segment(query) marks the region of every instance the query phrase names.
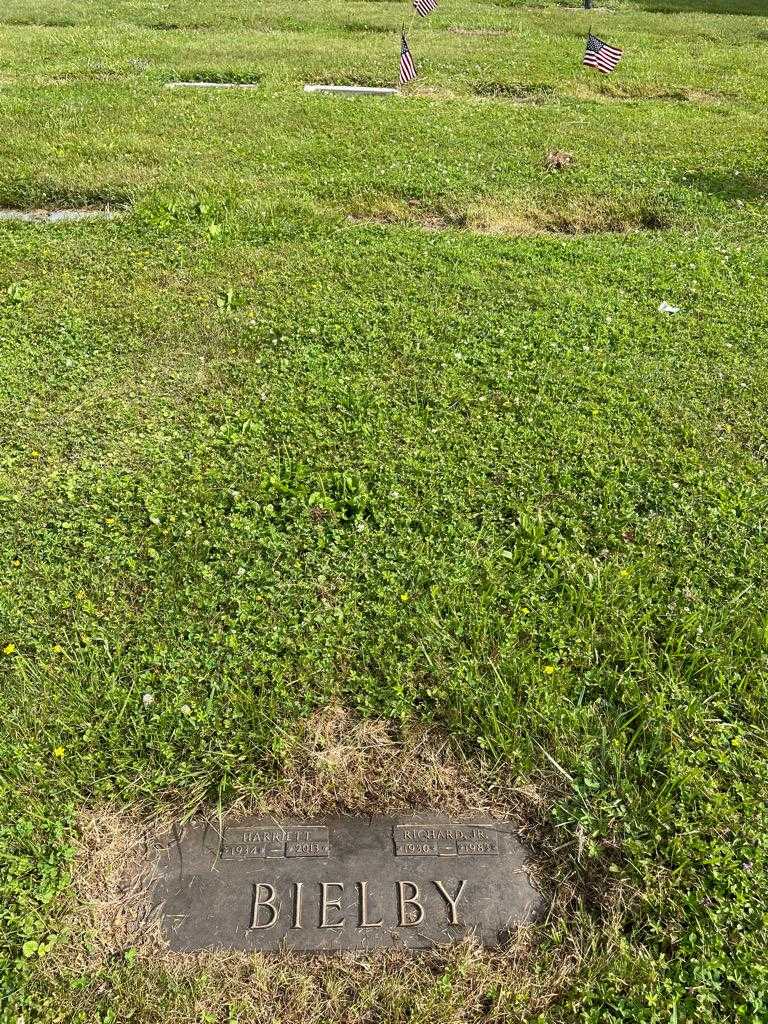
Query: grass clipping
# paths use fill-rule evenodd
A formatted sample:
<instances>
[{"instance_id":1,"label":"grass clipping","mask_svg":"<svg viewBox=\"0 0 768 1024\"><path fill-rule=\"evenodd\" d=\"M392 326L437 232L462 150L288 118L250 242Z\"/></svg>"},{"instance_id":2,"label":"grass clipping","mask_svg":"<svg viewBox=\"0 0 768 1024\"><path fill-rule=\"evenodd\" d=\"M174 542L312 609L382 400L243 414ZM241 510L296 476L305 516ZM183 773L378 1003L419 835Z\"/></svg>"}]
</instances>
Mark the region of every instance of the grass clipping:
<instances>
[{"instance_id":1,"label":"grass clipping","mask_svg":"<svg viewBox=\"0 0 768 1024\"><path fill-rule=\"evenodd\" d=\"M81 814L66 942L61 942L46 963L48 982L58 979L73 1004L71 1012L94 1013L98 1005L129 1007L142 1022L248 1022L252 1024L329 1024L336 1021L421 1024L521 1020L541 1011L560 991L580 958L577 949L564 943L546 953L538 944L536 928L520 929L516 943L502 951L482 949L473 940L415 955L396 949L328 956L212 951L183 955L169 952L151 912L151 849L176 816L172 807L150 818L104 807ZM329 814L395 814L437 809L452 816L482 813L493 818L520 821L523 839L537 802L536 793L504 787L479 764L462 756L449 740L432 729L359 719L336 707L307 720L298 737L290 740L279 784L259 798L245 798L226 810L228 819L261 814L309 818ZM65 983L74 976L91 978L89 986L76 990Z\"/></svg>"}]
</instances>

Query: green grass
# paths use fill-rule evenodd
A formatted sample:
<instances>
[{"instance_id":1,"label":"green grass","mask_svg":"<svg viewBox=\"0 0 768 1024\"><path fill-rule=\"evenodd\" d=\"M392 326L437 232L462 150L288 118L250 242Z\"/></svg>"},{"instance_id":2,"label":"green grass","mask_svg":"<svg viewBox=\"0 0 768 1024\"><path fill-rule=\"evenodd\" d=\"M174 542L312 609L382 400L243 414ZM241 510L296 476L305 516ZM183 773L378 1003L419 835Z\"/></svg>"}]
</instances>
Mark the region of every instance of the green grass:
<instances>
[{"instance_id":1,"label":"green grass","mask_svg":"<svg viewBox=\"0 0 768 1024\"><path fill-rule=\"evenodd\" d=\"M0 18L0 206L51 207L111 202L127 208L118 222L0 226L0 694L0 1021L68 1021L77 993L83 1021L150 1020L116 996L140 967L127 960L88 976L43 979L38 961L62 932L76 809L105 801L150 805L176 793L190 807L258 792L279 773L282 741L312 709L337 700L367 715L433 720L516 778L548 792L547 816L574 879L617 877L633 892L609 950L594 948L540 1022L768 1021L766 809L768 353L765 130L768 10L759 0L617 2L609 15L538 3L443 1L439 13L410 33L422 76L407 100L303 95L303 81L392 82L405 3L243 3L6 0ZM608 81L579 67L588 24L627 54ZM168 80L211 78L261 82L260 90L164 90ZM492 230L422 231L422 214ZM543 158L555 147L574 153L572 168L548 175ZM380 226L347 219L394 210L399 222ZM683 308L675 317L656 312L663 299ZM553 927L541 943L564 941Z\"/></svg>"}]
</instances>

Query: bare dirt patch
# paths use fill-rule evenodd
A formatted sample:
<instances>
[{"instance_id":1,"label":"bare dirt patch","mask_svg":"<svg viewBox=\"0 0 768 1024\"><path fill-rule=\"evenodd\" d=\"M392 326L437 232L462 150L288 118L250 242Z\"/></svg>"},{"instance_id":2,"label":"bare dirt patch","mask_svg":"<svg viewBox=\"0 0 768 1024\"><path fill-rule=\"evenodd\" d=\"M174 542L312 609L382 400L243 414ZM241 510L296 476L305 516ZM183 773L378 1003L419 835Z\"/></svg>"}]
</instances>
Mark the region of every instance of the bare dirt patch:
<instances>
[{"instance_id":1,"label":"bare dirt patch","mask_svg":"<svg viewBox=\"0 0 768 1024\"><path fill-rule=\"evenodd\" d=\"M618 932L618 911L624 897L601 882L593 889L578 888L562 855L562 838L550 839L545 825L547 801L538 787L517 785L477 759L465 757L447 737L434 729L361 720L336 706L310 718L296 739L287 740L279 783L259 797L246 796L227 810L227 818L265 814L308 818L328 814L394 814L432 809L456 816L475 813L520 822L520 835L537 856L539 885L550 902L549 921L582 918L560 941L544 940L545 926L523 928L506 950L484 950L471 941L413 956L398 950L323 956L218 952L170 954L149 909L153 882L152 851L181 811L172 801L153 815L106 806L81 813L71 896L61 931L63 939L41 965L50 984L76 976L91 981L73 990L62 984L62 998L86 1010L103 996L102 972L109 969L109 1002L129 1009L146 1024L240 1019L259 1024L300 1020L304 1024L350 1021L386 1024L408 1020L429 1024L462 1024L483 1019L505 1021L540 1012L562 992L600 932L605 950ZM591 904L601 907L594 921L588 921L583 909ZM219 817L211 808L201 819Z\"/></svg>"}]
</instances>

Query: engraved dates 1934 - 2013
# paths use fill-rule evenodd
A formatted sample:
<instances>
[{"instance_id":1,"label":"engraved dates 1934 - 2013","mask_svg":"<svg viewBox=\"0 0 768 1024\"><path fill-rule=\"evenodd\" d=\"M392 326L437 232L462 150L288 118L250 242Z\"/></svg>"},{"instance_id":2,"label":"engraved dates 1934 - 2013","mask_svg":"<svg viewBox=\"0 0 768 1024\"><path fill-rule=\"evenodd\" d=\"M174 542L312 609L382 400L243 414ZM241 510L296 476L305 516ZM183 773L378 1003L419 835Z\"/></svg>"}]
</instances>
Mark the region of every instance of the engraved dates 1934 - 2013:
<instances>
[{"instance_id":1,"label":"engraved dates 1934 - 2013","mask_svg":"<svg viewBox=\"0 0 768 1024\"><path fill-rule=\"evenodd\" d=\"M259 827L229 827L224 830L220 856L222 860L241 860L292 857L321 857L328 856L330 852L328 828L324 826L305 825L298 827L265 826Z\"/></svg>"}]
</instances>

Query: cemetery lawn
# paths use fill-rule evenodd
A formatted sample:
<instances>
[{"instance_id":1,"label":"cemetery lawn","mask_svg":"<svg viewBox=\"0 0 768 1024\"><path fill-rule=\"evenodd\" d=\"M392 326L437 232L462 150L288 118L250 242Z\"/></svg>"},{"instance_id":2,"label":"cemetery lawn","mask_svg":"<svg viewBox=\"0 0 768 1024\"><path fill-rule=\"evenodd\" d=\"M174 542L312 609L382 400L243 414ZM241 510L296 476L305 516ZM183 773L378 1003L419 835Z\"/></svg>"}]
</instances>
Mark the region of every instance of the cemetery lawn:
<instances>
[{"instance_id":1,"label":"cemetery lawn","mask_svg":"<svg viewBox=\"0 0 768 1024\"><path fill-rule=\"evenodd\" d=\"M204 976L183 984L127 949L105 963L68 972L45 965L85 937L67 931L77 816L86 808L226 807L279 781L285 747L309 714L336 703L361 716L432 723L528 798L557 861L551 888L574 887L567 912L542 923L529 971L542 974L564 948L574 953L543 1003L502 987L470 1005L452 969L366 1005L327 994L326 1021L748 1022L768 1020L768 774L767 741L768 271L766 144L768 13L764 0L619 0L591 13L539 2L448 0L409 33L421 78L403 97L353 99L303 94L306 80L392 85L406 3L167 0L5 0L0 13L0 208L112 208L117 219L59 224L0 222L0 1022L248 1021L246 1004L200 1002ZM610 79L580 68L588 25L627 54ZM259 82L258 90L165 89L177 79ZM560 173L545 169L551 149L574 156Z\"/></svg>"}]
</instances>

